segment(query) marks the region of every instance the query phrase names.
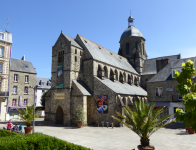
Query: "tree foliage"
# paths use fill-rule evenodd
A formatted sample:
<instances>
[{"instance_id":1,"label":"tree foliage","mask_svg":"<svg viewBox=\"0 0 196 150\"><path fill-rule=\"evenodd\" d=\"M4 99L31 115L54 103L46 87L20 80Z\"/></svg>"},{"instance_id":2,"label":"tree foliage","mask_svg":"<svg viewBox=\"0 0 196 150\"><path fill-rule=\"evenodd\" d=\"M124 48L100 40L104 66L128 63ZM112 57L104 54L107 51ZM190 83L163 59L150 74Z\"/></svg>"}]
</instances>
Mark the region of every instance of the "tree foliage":
<instances>
[{"instance_id":1,"label":"tree foliage","mask_svg":"<svg viewBox=\"0 0 196 150\"><path fill-rule=\"evenodd\" d=\"M41 98L41 105L45 107L45 104L46 96L50 89L45 92L43 94Z\"/></svg>"},{"instance_id":2,"label":"tree foliage","mask_svg":"<svg viewBox=\"0 0 196 150\"><path fill-rule=\"evenodd\" d=\"M80 104L75 111L75 116L74 114L75 120L75 122L78 123L83 123L85 118L83 108Z\"/></svg>"},{"instance_id":3,"label":"tree foliage","mask_svg":"<svg viewBox=\"0 0 196 150\"><path fill-rule=\"evenodd\" d=\"M177 121L182 121L187 127L191 126L192 128L192 129L196 130L196 92L196 83L193 84L192 80L193 76L195 73L194 62L190 60L189 59L186 63L182 63L182 72L180 73L179 71L175 71L175 75L173 76L179 84L176 88L177 88L179 93L183 96L183 104L185 107L185 112L181 109L176 109Z\"/></svg>"},{"instance_id":4,"label":"tree foliage","mask_svg":"<svg viewBox=\"0 0 196 150\"><path fill-rule=\"evenodd\" d=\"M134 132L140 137L141 141L141 146L149 146L149 137L155 132L159 129L169 124L174 121L163 123L166 119L170 118L173 115L169 115L164 117L159 120L157 118L163 111L163 110L165 107L166 106L162 107L155 109L154 110L155 103L151 102L148 106L147 103L147 101L140 100L139 102L134 102L133 106L133 110L132 110L127 106L125 106L125 116L118 112L117 113L120 118L114 117L113 115L113 118L122 123Z\"/></svg>"}]
</instances>

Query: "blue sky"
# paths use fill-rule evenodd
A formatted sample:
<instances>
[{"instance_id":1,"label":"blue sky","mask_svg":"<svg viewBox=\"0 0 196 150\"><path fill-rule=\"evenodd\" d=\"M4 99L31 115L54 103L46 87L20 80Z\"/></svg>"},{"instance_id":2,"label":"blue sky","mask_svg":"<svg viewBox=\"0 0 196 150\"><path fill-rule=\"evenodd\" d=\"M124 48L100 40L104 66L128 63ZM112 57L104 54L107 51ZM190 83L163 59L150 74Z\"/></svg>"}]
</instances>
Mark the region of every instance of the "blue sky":
<instances>
[{"instance_id":1,"label":"blue sky","mask_svg":"<svg viewBox=\"0 0 196 150\"><path fill-rule=\"evenodd\" d=\"M13 34L12 58L21 59L24 54L27 61L31 61L36 69L38 77L51 77L51 63L52 47L55 43L62 29L64 34L74 38L79 34L112 51L118 53L120 36L128 26L127 20L130 14L130 9L135 20L135 27L139 29L143 34L146 41L146 50L149 58L172 55L175 55L181 53L182 58L192 57L196 56L196 0L164 0L160 1L156 0L85 0L30 0L1 0L0 30L4 31L5 29L6 18L9 18L9 26L8 30Z\"/></svg>"}]
</instances>

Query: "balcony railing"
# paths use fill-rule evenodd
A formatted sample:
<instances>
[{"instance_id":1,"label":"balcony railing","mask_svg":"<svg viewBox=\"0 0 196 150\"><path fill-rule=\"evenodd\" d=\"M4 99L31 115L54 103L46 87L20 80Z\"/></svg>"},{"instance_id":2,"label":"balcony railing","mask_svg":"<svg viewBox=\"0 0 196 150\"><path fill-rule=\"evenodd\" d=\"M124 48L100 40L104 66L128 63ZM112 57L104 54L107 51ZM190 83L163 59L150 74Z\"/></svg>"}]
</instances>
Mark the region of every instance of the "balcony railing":
<instances>
[{"instance_id":1,"label":"balcony railing","mask_svg":"<svg viewBox=\"0 0 196 150\"><path fill-rule=\"evenodd\" d=\"M9 96L9 92L0 92L0 96L2 97L3 96Z\"/></svg>"}]
</instances>

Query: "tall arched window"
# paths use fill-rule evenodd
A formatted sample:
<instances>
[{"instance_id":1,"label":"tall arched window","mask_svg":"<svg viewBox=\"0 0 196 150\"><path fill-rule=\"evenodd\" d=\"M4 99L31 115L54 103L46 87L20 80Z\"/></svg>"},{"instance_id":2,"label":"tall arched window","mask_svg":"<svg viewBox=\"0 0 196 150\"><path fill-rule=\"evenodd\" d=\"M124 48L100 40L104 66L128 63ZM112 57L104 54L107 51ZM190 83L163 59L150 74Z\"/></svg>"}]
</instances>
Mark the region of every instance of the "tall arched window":
<instances>
[{"instance_id":1,"label":"tall arched window","mask_svg":"<svg viewBox=\"0 0 196 150\"><path fill-rule=\"evenodd\" d=\"M110 71L110 80L115 81L115 74L111 68Z\"/></svg>"},{"instance_id":2,"label":"tall arched window","mask_svg":"<svg viewBox=\"0 0 196 150\"><path fill-rule=\"evenodd\" d=\"M129 55L130 54L129 43L126 43L126 54Z\"/></svg>"},{"instance_id":3,"label":"tall arched window","mask_svg":"<svg viewBox=\"0 0 196 150\"><path fill-rule=\"evenodd\" d=\"M135 47L137 51L138 49L138 42L135 42Z\"/></svg>"},{"instance_id":4,"label":"tall arched window","mask_svg":"<svg viewBox=\"0 0 196 150\"><path fill-rule=\"evenodd\" d=\"M116 80L118 80L118 71L115 69Z\"/></svg>"},{"instance_id":5,"label":"tall arched window","mask_svg":"<svg viewBox=\"0 0 196 150\"><path fill-rule=\"evenodd\" d=\"M143 56L145 53L144 43L142 44L143 46Z\"/></svg>"},{"instance_id":6,"label":"tall arched window","mask_svg":"<svg viewBox=\"0 0 196 150\"><path fill-rule=\"evenodd\" d=\"M98 67L97 76L102 79L104 72L104 71L101 65L98 65Z\"/></svg>"},{"instance_id":7,"label":"tall arched window","mask_svg":"<svg viewBox=\"0 0 196 150\"><path fill-rule=\"evenodd\" d=\"M126 82L126 73L124 72L123 74L124 82Z\"/></svg>"},{"instance_id":8,"label":"tall arched window","mask_svg":"<svg viewBox=\"0 0 196 150\"><path fill-rule=\"evenodd\" d=\"M128 77L128 84L132 85L133 83L133 76L129 74Z\"/></svg>"},{"instance_id":9,"label":"tall arched window","mask_svg":"<svg viewBox=\"0 0 196 150\"><path fill-rule=\"evenodd\" d=\"M104 66L104 77L107 78L108 78L108 71L106 66Z\"/></svg>"}]
</instances>

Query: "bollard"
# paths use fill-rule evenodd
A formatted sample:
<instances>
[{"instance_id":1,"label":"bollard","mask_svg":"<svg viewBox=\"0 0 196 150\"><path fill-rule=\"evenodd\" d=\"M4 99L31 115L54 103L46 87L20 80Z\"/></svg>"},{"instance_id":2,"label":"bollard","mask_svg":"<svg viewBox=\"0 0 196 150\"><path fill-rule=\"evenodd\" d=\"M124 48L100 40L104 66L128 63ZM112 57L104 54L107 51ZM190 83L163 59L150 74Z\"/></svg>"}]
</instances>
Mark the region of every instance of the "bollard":
<instances>
[{"instance_id":1,"label":"bollard","mask_svg":"<svg viewBox=\"0 0 196 150\"><path fill-rule=\"evenodd\" d=\"M102 123L102 127L104 127L104 122L104 121L100 123Z\"/></svg>"},{"instance_id":2,"label":"bollard","mask_svg":"<svg viewBox=\"0 0 196 150\"><path fill-rule=\"evenodd\" d=\"M98 123L98 127L99 127L99 123L100 122L96 121Z\"/></svg>"},{"instance_id":3,"label":"bollard","mask_svg":"<svg viewBox=\"0 0 196 150\"><path fill-rule=\"evenodd\" d=\"M111 123L112 127L113 130L113 123Z\"/></svg>"},{"instance_id":4,"label":"bollard","mask_svg":"<svg viewBox=\"0 0 196 150\"><path fill-rule=\"evenodd\" d=\"M108 129L108 126L109 122L106 122L107 126Z\"/></svg>"}]
</instances>

